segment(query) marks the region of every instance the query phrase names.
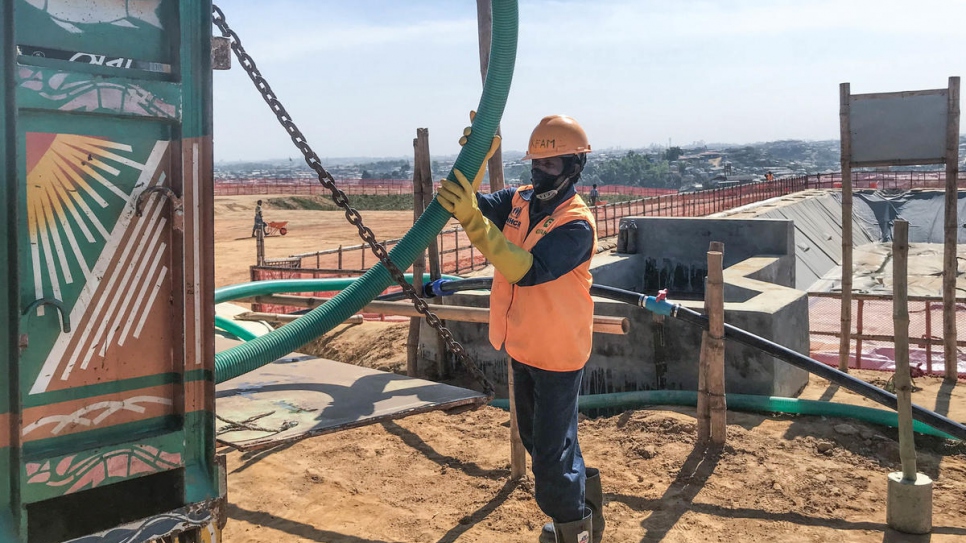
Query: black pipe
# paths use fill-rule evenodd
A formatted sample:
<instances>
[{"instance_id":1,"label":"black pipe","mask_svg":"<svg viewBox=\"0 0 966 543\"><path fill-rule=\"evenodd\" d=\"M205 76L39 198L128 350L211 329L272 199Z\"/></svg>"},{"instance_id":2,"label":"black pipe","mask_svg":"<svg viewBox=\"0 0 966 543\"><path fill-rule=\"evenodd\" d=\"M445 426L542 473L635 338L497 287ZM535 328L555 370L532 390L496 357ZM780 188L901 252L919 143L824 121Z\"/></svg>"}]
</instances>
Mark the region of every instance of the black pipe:
<instances>
[{"instance_id":1,"label":"black pipe","mask_svg":"<svg viewBox=\"0 0 966 543\"><path fill-rule=\"evenodd\" d=\"M792 365L835 383L866 398L895 410L898 409L897 396L886 391L797 352L731 325L725 324L725 338L752 347ZM944 416L912 403L912 414L913 418L955 437L966 442L966 427ZM681 307L676 314L677 318L707 330L709 325L708 317L690 309Z\"/></svg>"},{"instance_id":2,"label":"black pipe","mask_svg":"<svg viewBox=\"0 0 966 543\"><path fill-rule=\"evenodd\" d=\"M725 338L746 345L841 386L866 398L895 410L899 407L895 395L802 354L733 326L725 323ZM914 419L966 442L966 426L912 403L912 415ZM590 291L592 295L610 299L645 308L645 298L653 302L653 298L635 292L602 285L593 285ZM465 290L487 289L491 286L492 278L475 278L464 280L438 281L433 287L442 293L453 293ZM661 301L660 305L667 311L660 312L672 316L703 329L708 329L709 325L708 317L690 309L674 304L669 308L664 305L668 302Z\"/></svg>"}]
</instances>

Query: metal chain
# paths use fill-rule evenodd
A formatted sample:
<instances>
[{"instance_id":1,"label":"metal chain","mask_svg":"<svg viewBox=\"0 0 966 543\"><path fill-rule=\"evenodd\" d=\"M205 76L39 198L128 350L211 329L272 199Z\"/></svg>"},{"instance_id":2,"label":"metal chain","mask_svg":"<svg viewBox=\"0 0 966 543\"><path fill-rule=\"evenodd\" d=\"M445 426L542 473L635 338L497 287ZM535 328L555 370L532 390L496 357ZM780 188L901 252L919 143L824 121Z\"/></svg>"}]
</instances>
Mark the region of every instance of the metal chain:
<instances>
[{"instance_id":1,"label":"metal chain","mask_svg":"<svg viewBox=\"0 0 966 543\"><path fill-rule=\"evenodd\" d=\"M491 399L495 394L494 387L460 344L419 296L413 286L406 280L403 272L390 258L383 244L378 241L371 229L364 225L360 213L350 206L347 195L337 187L334 179L328 171L324 169L318 156L311 148L304 137L257 68L254 61L243 48L239 37L228 25L222 11L217 6L212 5L213 21L224 37L230 38L232 49L265 101L276 115L279 122L289 134L293 142L303 155L306 162L318 175L319 182L331 192L333 201L344 210L348 222L357 227L360 237L366 242L388 271L392 277L402 288L420 314L424 315L428 324L435 329L445 342L448 350L456 355L459 361L481 385L486 396Z\"/></svg>"}]
</instances>

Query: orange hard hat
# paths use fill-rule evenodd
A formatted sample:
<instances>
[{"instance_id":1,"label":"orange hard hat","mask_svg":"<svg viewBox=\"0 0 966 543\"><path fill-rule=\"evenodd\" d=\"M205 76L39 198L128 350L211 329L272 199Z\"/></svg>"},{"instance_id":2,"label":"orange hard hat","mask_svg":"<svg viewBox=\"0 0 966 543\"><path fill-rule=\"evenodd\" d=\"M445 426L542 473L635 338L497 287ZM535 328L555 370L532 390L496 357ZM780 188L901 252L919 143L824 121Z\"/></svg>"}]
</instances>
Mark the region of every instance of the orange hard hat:
<instances>
[{"instance_id":1,"label":"orange hard hat","mask_svg":"<svg viewBox=\"0 0 966 543\"><path fill-rule=\"evenodd\" d=\"M550 115L542 119L533 131L530 138L527 154L522 159L529 160L576 154L589 153L591 149L587 136L581 125L571 117L564 115Z\"/></svg>"}]
</instances>

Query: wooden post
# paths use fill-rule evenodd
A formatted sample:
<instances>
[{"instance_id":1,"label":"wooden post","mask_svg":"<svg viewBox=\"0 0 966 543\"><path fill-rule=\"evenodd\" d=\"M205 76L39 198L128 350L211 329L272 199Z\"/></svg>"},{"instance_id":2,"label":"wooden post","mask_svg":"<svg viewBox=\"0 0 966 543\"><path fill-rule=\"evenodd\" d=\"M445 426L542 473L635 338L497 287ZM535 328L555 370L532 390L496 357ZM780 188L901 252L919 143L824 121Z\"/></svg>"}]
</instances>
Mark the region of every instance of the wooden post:
<instances>
[{"instance_id":1,"label":"wooden post","mask_svg":"<svg viewBox=\"0 0 966 543\"><path fill-rule=\"evenodd\" d=\"M712 242L708 256L708 277L706 291L706 310L709 317L709 329L707 336L709 346L707 368L708 407L710 412L711 440L714 445L723 446L726 440L727 421L725 387L724 360L724 310L723 287L723 259L724 245L720 242Z\"/></svg>"},{"instance_id":2,"label":"wooden post","mask_svg":"<svg viewBox=\"0 0 966 543\"><path fill-rule=\"evenodd\" d=\"M851 148L850 117L850 83L841 83L840 88L840 130L841 152L842 188L842 246L841 267L842 271L841 284L842 303L840 317L841 321L840 334L839 371L848 372L848 364L851 341L851 299L853 266L852 261L852 246L853 242L852 223L853 205L852 201Z\"/></svg>"},{"instance_id":3,"label":"wooden post","mask_svg":"<svg viewBox=\"0 0 966 543\"><path fill-rule=\"evenodd\" d=\"M862 369L862 343L863 327L864 299L857 299L856 326L856 338L855 353L856 369Z\"/></svg>"},{"instance_id":4,"label":"wooden post","mask_svg":"<svg viewBox=\"0 0 966 543\"><path fill-rule=\"evenodd\" d=\"M407 376L416 377L418 373L418 351L420 324L421 319L417 317L411 317L407 345ZM414 218L414 225L424 211L425 201L423 192L424 184L418 180L421 178L423 165L415 155L413 172ZM413 265L413 285L417 293L422 297L422 288L426 254L424 250L417 258ZM414 154L416 154L419 142L418 134L420 130L424 131L427 129L417 129L417 138L413 138Z\"/></svg>"},{"instance_id":5,"label":"wooden post","mask_svg":"<svg viewBox=\"0 0 966 543\"><path fill-rule=\"evenodd\" d=\"M481 76L484 83L486 78L491 44L492 22L492 0L477 0L479 45ZM495 152L488 162L489 182L490 194L503 189L505 185L502 161L502 144ZM501 131L498 125L496 134L500 135Z\"/></svg>"},{"instance_id":6,"label":"wooden post","mask_svg":"<svg viewBox=\"0 0 966 543\"><path fill-rule=\"evenodd\" d=\"M526 452L519 433L515 403L514 381L512 363L512 358L508 355L506 357L508 376L508 396L510 408L510 434L511 480L518 480L524 477L526 473Z\"/></svg>"},{"instance_id":7,"label":"wooden post","mask_svg":"<svg viewBox=\"0 0 966 543\"><path fill-rule=\"evenodd\" d=\"M414 145L414 185L421 184L423 201L423 209L427 208L435 197L428 137L428 129L419 127ZM440 255L437 241L438 237L434 237L428 248L430 280L435 280L441 278L440 267ZM437 334L437 377L442 378L445 374L447 350L444 339Z\"/></svg>"},{"instance_id":8,"label":"wooden post","mask_svg":"<svg viewBox=\"0 0 966 543\"><path fill-rule=\"evenodd\" d=\"M945 383L953 384L957 382L957 364L958 360L956 344L957 338L955 294L956 295L957 268L958 196L958 159L960 107L959 103L960 85L959 77L949 77L946 146L946 172L944 238L943 305L943 323L945 374Z\"/></svg>"},{"instance_id":9,"label":"wooden post","mask_svg":"<svg viewBox=\"0 0 966 543\"><path fill-rule=\"evenodd\" d=\"M338 248L338 264L337 269L342 270L343 268L343 246L341 243Z\"/></svg>"},{"instance_id":10,"label":"wooden post","mask_svg":"<svg viewBox=\"0 0 966 543\"><path fill-rule=\"evenodd\" d=\"M928 300L925 303L926 310L925 315L925 334L926 342L925 346L926 350L926 363L927 373L932 374L932 321L931 315L932 307L932 302Z\"/></svg>"},{"instance_id":11,"label":"wooden post","mask_svg":"<svg viewBox=\"0 0 966 543\"><path fill-rule=\"evenodd\" d=\"M258 266L263 266L265 261L264 231L264 227L260 227L256 228L256 262Z\"/></svg>"},{"instance_id":12,"label":"wooden post","mask_svg":"<svg viewBox=\"0 0 966 543\"><path fill-rule=\"evenodd\" d=\"M916 457L911 406L911 381L909 359L909 317L907 304L908 286L907 270L908 256L908 222L898 219L894 221L893 242L893 306L895 357L895 368L894 381L898 413L900 456L904 481L916 481L917 477Z\"/></svg>"}]
</instances>

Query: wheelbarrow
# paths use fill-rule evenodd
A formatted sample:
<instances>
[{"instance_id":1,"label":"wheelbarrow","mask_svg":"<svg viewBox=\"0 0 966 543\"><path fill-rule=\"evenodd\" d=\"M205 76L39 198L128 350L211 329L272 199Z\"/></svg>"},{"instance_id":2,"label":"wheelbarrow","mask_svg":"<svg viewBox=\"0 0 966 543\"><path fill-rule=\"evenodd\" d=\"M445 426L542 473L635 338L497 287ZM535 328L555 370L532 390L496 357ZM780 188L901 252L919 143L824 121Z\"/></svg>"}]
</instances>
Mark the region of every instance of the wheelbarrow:
<instances>
[{"instance_id":1,"label":"wheelbarrow","mask_svg":"<svg viewBox=\"0 0 966 543\"><path fill-rule=\"evenodd\" d=\"M278 234L283 236L287 234L287 227L286 229L287 222L269 221L265 223L265 234L268 235Z\"/></svg>"}]
</instances>

